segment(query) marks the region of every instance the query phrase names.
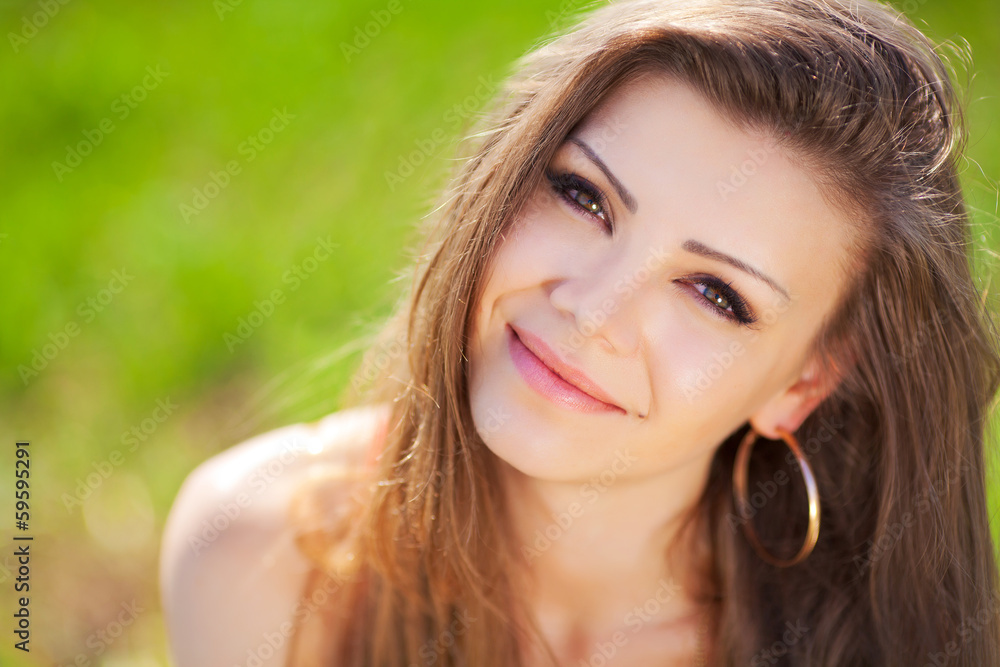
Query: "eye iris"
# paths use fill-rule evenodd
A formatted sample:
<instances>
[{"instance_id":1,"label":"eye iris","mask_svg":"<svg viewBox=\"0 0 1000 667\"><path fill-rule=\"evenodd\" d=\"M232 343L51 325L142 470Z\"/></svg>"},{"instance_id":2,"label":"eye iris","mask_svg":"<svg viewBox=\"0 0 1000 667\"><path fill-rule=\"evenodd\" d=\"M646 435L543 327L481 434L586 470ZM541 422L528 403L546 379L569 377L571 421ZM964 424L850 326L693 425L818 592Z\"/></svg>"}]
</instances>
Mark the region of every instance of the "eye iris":
<instances>
[{"instance_id":1,"label":"eye iris","mask_svg":"<svg viewBox=\"0 0 1000 667\"><path fill-rule=\"evenodd\" d=\"M708 287L706 296L717 304L723 307L723 309L728 309L729 304L726 298L719 292L711 287ZM716 296L711 296L714 294Z\"/></svg>"},{"instance_id":2,"label":"eye iris","mask_svg":"<svg viewBox=\"0 0 1000 667\"><path fill-rule=\"evenodd\" d=\"M593 213L597 213L600 212L600 205L598 201L581 190L576 190L573 199L585 209Z\"/></svg>"}]
</instances>

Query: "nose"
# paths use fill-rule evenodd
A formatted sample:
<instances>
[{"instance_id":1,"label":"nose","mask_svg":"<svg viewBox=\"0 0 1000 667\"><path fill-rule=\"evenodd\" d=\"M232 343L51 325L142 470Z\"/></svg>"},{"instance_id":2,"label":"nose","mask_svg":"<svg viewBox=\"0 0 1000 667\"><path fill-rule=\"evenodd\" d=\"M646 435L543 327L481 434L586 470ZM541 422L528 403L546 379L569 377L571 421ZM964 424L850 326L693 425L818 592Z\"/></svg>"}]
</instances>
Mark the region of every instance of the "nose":
<instances>
[{"instance_id":1,"label":"nose","mask_svg":"<svg viewBox=\"0 0 1000 667\"><path fill-rule=\"evenodd\" d=\"M635 298L635 291L638 286L634 268L630 272L627 252L617 259L606 257L595 263L579 267L573 274L552 283L549 299L555 308L573 319L576 329L586 338L595 337L608 351L624 356L633 353L638 346L640 329L639 310L632 302Z\"/></svg>"}]
</instances>

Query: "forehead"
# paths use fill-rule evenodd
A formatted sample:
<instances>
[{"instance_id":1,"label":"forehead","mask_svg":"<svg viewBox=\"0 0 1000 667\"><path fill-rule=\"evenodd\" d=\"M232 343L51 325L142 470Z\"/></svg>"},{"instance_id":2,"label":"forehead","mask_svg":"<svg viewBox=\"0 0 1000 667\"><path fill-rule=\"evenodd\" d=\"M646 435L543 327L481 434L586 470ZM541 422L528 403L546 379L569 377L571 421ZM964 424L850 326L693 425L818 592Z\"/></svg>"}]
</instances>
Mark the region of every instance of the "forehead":
<instances>
[{"instance_id":1,"label":"forehead","mask_svg":"<svg viewBox=\"0 0 1000 667\"><path fill-rule=\"evenodd\" d=\"M819 319L832 307L845 280L853 231L847 213L832 205L809 170L786 149L777 145L766 133L741 128L717 111L701 94L689 86L667 76L646 76L619 86L571 133L586 142L637 200L636 219L657 228L661 238L670 248L691 237L755 265L786 288L802 315ZM563 155L569 155L573 148L563 144ZM570 158L583 161L578 153Z\"/></svg>"}]
</instances>

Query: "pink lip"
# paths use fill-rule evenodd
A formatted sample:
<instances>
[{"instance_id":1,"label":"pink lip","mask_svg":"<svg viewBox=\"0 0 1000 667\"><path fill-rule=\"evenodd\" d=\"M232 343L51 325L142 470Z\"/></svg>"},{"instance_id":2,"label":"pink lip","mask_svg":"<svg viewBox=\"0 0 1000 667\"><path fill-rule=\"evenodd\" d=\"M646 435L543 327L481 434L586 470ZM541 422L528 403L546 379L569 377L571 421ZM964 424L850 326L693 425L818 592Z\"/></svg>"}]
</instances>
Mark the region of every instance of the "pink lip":
<instances>
[{"instance_id":1,"label":"pink lip","mask_svg":"<svg viewBox=\"0 0 1000 667\"><path fill-rule=\"evenodd\" d=\"M582 372L563 363L541 339L529 332L518 329L509 324L506 328L509 352L515 366L527 384L541 394L561 405L584 412L610 412L627 413L624 409L617 405L607 394Z\"/></svg>"}]
</instances>

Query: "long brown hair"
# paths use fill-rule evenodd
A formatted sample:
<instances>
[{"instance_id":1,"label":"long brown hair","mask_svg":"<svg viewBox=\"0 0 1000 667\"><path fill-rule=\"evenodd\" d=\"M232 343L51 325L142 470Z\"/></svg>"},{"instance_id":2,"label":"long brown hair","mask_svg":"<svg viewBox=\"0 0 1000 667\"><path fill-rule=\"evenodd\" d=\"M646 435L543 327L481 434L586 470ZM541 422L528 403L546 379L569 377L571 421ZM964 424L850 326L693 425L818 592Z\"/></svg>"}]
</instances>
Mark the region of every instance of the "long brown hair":
<instances>
[{"instance_id":1,"label":"long brown hair","mask_svg":"<svg viewBox=\"0 0 1000 667\"><path fill-rule=\"evenodd\" d=\"M1000 666L1000 583L987 515L985 446L992 403L1000 386L1000 337L986 295L974 282L968 217L957 174L965 133L951 68L928 39L895 11L867 0L627 0L600 7L521 59L465 145L466 156L429 221L412 284L356 373L357 389L347 403L392 403L391 425L371 482L341 533L303 531L302 547L338 585L331 604L340 609L341 665L498 667L518 664L525 643L540 638L510 573L521 561L510 536L494 458L470 418L466 349L472 314L505 229L518 217L552 155L574 126L619 85L640 74L662 73L692 85L723 114L745 128L764 130L809 166L828 196L850 214L857 232L849 285L811 343L810 353L843 379L795 432L814 468L822 501L822 531L807 561L782 570L760 560L736 525L731 481L736 448L749 424L732 433L717 449L703 496L689 519L710 536L713 585L720 601L711 664ZM755 528L773 544L800 539L806 529L801 494L791 483L753 518ZM754 449L751 484L787 468L786 450L766 442Z\"/></svg>"}]
</instances>

